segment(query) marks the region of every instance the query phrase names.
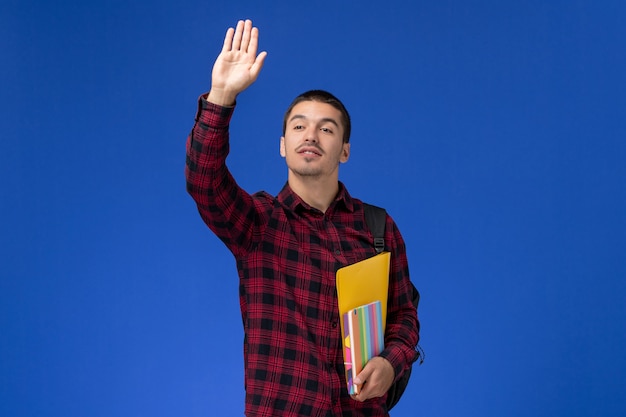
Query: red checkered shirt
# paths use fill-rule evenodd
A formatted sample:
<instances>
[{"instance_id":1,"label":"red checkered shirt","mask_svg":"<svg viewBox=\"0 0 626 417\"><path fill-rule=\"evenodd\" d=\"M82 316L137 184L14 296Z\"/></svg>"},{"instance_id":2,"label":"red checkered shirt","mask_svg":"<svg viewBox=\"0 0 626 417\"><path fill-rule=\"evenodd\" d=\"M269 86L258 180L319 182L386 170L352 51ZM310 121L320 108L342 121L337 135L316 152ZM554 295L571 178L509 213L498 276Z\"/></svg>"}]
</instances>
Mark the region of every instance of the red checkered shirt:
<instances>
[{"instance_id":1,"label":"red checkered shirt","mask_svg":"<svg viewBox=\"0 0 626 417\"><path fill-rule=\"evenodd\" d=\"M335 282L336 269L375 255L372 235L366 228L362 201L350 196L343 184L339 183L339 192L325 213L309 206L286 185L275 198L264 191L251 195L238 186L224 163L229 151L229 124L234 108L213 105L201 97L194 127L188 138L186 167L187 189L197 204L202 219L235 256L240 280L240 303L245 332L244 351L246 399L245 414L250 417L308 416L325 417L388 416L384 397L359 402L352 400L348 394L345 380ZM409 296L411 292L405 246L401 235L393 220L387 215L385 240L386 250L392 252L385 347L381 355L394 366L397 380L417 357L415 349L419 338L417 315Z\"/></svg>"}]
</instances>

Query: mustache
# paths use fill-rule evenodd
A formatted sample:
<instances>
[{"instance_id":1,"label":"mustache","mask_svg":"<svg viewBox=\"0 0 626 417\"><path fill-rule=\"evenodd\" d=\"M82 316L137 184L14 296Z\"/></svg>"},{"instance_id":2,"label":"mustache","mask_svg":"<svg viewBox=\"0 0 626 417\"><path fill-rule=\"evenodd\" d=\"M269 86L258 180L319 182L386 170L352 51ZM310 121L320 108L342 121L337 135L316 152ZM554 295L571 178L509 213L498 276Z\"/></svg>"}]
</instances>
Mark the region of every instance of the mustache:
<instances>
[{"instance_id":1,"label":"mustache","mask_svg":"<svg viewBox=\"0 0 626 417\"><path fill-rule=\"evenodd\" d=\"M316 143L306 143L299 146L294 150L297 152L299 152L303 150L304 149L316 149L320 154L324 154L325 153L320 146Z\"/></svg>"}]
</instances>

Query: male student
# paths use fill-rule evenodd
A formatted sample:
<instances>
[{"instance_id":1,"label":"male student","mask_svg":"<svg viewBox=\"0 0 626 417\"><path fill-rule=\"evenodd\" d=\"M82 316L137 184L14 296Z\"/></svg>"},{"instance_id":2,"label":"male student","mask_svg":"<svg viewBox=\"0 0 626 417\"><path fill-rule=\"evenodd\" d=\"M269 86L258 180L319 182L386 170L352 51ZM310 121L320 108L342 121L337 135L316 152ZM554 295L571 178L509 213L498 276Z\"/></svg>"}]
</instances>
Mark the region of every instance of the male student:
<instances>
[{"instance_id":1,"label":"male student","mask_svg":"<svg viewBox=\"0 0 626 417\"><path fill-rule=\"evenodd\" d=\"M244 328L245 412L246 416L310 416L325 417L389 416L385 400L388 388L403 375L418 356L415 350L419 337L416 309L412 303L405 246L400 232L390 217L386 218L385 245L391 256L385 349L380 355L371 359L355 381L363 387L358 395L350 396L346 388L335 282L336 269L375 255L371 234L365 224L363 203L350 195L338 178L339 164L347 161L350 154L350 118L343 104L329 92L314 90L297 97L286 112L279 153L285 158L288 172L287 183L276 197L262 191L251 195L238 186L225 165L229 149L229 124L238 95L256 80L267 54L263 51L257 55L258 30L246 19L227 31L222 50L214 64L210 92L200 98L196 122L188 138L186 171L187 189L197 204L202 219L235 256L240 280L240 302ZM246 144L244 137L237 143Z\"/></svg>"}]
</instances>

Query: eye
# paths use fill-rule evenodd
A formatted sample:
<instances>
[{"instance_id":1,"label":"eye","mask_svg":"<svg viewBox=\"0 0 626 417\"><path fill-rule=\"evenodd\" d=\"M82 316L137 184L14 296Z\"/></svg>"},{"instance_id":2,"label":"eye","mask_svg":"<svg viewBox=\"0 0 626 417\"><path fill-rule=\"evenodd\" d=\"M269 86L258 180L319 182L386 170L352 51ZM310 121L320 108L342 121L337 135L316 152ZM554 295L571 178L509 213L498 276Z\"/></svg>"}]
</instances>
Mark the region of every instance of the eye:
<instances>
[{"instance_id":1,"label":"eye","mask_svg":"<svg viewBox=\"0 0 626 417\"><path fill-rule=\"evenodd\" d=\"M301 125L295 125L294 127L293 125L293 130L301 130L305 127Z\"/></svg>"},{"instance_id":2,"label":"eye","mask_svg":"<svg viewBox=\"0 0 626 417\"><path fill-rule=\"evenodd\" d=\"M333 132L334 131L330 128L326 127L322 127L320 130L326 133L332 134Z\"/></svg>"}]
</instances>

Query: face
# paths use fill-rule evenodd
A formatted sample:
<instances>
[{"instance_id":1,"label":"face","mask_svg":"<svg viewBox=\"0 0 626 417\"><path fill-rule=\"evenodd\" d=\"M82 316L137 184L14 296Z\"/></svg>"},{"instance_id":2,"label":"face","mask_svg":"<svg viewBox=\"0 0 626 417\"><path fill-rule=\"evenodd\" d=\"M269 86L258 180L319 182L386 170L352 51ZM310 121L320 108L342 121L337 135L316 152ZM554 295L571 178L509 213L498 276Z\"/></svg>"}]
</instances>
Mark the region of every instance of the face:
<instances>
[{"instance_id":1,"label":"face","mask_svg":"<svg viewBox=\"0 0 626 417\"><path fill-rule=\"evenodd\" d=\"M341 122L341 113L330 104L313 101L303 101L295 105L288 117L284 136L281 137L280 148L281 156L285 157L287 165L291 174L304 177L320 177L331 176L338 177L338 165L348 160L350 147L348 143L343 143L343 128Z\"/></svg>"}]
</instances>

